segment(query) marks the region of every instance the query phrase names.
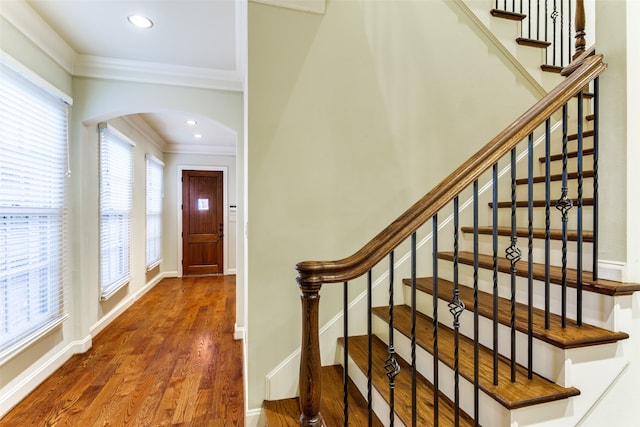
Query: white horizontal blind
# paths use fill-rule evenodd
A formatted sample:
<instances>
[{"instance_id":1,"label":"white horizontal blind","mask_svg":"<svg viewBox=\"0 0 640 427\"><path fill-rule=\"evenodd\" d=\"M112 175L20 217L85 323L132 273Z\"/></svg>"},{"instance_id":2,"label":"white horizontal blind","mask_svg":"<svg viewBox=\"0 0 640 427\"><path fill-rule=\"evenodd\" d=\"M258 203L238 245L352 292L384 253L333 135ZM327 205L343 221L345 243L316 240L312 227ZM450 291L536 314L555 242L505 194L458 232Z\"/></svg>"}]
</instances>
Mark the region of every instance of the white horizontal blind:
<instances>
[{"instance_id":1,"label":"white horizontal blind","mask_svg":"<svg viewBox=\"0 0 640 427\"><path fill-rule=\"evenodd\" d=\"M100 264L101 268L100 272L101 298L106 299L130 281L130 225L132 205L133 171L133 147L129 140L107 124L100 124Z\"/></svg>"},{"instance_id":2,"label":"white horizontal blind","mask_svg":"<svg viewBox=\"0 0 640 427\"><path fill-rule=\"evenodd\" d=\"M67 164L67 104L40 88L4 63L0 61L0 361L7 359L64 319L64 296L63 287L65 251L65 195Z\"/></svg>"},{"instance_id":3,"label":"white horizontal blind","mask_svg":"<svg viewBox=\"0 0 640 427\"><path fill-rule=\"evenodd\" d=\"M161 261L162 226L161 222L162 216L163 176L163 163L152 155L147 155L146 162L146 257L147 269L151 269L158 265Z\"/></svg>"}]
</instances>

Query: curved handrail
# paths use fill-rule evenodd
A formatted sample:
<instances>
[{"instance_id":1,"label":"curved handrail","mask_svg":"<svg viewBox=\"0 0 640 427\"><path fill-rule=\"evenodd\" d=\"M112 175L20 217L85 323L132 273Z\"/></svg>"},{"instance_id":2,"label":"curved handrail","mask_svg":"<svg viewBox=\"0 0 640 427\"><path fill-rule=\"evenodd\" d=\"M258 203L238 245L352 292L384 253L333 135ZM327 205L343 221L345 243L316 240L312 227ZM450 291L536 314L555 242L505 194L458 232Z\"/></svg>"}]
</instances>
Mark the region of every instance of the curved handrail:
<instances>
[{"instance_id":1,"label":"curved handrail","mask_svg":"<svg viewBox=\"0 0 640 427\"><path fill-rule=\"evenodd\" d=\"M441 209L533 131L607 68L602 55L594 55L586 58L579 67L568 78L546 95L531 108L516 120L446 178L358 251L344 259L332 261L305 261L295 265L298 272L297 281L301 287L318 289L324 283L332 283L345 282L361 276L371 269L387 255Z\"/></svg>"}]
</instances>

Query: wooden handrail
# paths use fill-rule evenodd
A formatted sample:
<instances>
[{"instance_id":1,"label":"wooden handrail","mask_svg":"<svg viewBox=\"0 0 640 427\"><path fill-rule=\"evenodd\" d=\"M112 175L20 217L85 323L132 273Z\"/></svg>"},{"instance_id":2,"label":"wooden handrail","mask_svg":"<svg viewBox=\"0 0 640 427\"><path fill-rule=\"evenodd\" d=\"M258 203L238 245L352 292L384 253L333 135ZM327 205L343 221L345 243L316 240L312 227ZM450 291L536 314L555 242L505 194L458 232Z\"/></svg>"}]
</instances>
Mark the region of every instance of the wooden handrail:
<instances>
[{"instance_id":1,"label":"wooden handrail","mask_svg":"<svg viewBox=\"0 0 640 427\"><path fill-rule=\"evenodd\" d=\"M606 69L602 54L587 57L577 70L533 106L446 178L358 251L346 258L334 261L305 261L295 265L298 272L297 280L301 290L319 291L319 286L325 283L337 283L351 280L364 274L378 263L396 247L433 216L457 195L497 162L528 135Z\"/></svg>"}]
</instances>

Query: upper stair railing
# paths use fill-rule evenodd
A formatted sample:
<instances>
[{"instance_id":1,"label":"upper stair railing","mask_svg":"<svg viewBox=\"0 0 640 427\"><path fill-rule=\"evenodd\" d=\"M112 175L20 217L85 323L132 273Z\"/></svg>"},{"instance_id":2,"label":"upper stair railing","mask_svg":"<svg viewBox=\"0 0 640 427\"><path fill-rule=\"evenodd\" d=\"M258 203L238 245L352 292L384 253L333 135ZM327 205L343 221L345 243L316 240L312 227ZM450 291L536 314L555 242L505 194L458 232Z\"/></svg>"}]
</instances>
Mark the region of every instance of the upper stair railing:
<instances>
[{"instance_id":1,"label":"upper stair railing","mask_svg":"<svg viewBox=\"0 0 640 427\"><path fill-rule=\"evenodd\" d=\"M495 0L494 9L490 12L494 15L521 22L521 34L517 40L518 44L546 48L546 63L541 66L543 70L559 72L584 51L586 46L585 35L585 15L584 0ZM572 27L575 21L575 33ZM571 39L575 38L575 42Z\"/></svg>"}]
</instances>

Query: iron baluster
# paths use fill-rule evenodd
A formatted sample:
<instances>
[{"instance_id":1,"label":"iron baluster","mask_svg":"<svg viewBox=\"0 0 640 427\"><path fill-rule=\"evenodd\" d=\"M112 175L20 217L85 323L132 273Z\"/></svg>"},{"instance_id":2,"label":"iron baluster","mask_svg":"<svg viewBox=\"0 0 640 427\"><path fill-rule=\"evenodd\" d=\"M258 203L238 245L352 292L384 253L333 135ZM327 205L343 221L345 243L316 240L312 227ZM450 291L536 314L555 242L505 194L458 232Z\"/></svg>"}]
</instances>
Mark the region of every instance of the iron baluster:
<instances>
[{"instance_id":1,"label":"iron baluster","mask_svg":"<svg viewBox=\"0 0 640 427\"><path fill-rule=\"evenodd\" d=\"M384 364L384 368L389 380L389 389L390 393L389 398L390 411L389 415L390 419L390 425L394 425L394 403L395 377L400 373L400 367L395 357L394 340L394 252L392 251L389 255L389 338L388 353L389 355Z\"/></svg>"},{"instance_id":2,"label":"iron baluster","mask_svg":"<svg viewBox=\"0 0 640 427\"><path fill-rule=\"evenodd\" d=\"M557 38L557 18L559 14L557 10L557 5L556 0L554 0L553 6L553 10L551 14L551 16L553 23L553 48L552 65L556 65L556 58L557 52L556 54Z\"/></svg>"},{"instance_id":3,"label":"iron baluster","mask_svg":"<svg viewBox=\"0 0 640 427\"><path fill-rule=\"evenodd\" d=\"M372 353L373 349L372 336L373 336L372 325L372 270L369 270L367 274L367 319L368 341L368 354L367 377L367 392L368 414L368 426L371 427L373 418L372 395Z\"/></svg>"},{"instance_id":4,"label":"iron baluster","mask_svg":"<svg viewBox=\"0 0 640 427\"><path fill-rule=\"evenodd\" d=\"M577 129L578 133L577 166L578 171L577 218L577 278L576 295L577 299L576 306L576 319L578 326L582 326L582 289L583 285L582 281L583 271L583 183L583 142L584 144L583 125L584 112L583 105L583 91L578 93L578 106Z\"/></svg>"},{"instance_id":5,"label":"iron baluster","mask_svg":"<svg viewBox=\"0 0 640 427\"><path fill-rule=\"evenodd\" d=\"M498 357L499 353L498 344L498 332L499 328L498 315L498 209L498 164L493 164L492 173L493 188L492 195L492 216L493 234L492 238L493 250L493 374L493 385L498 386Z\"/></svg>"},{"instance_id":6,"label":"iron baluster","mask_svg":"<svg viewBox=\"0 0 640 427\"><path fill-rule=\"evenodd\" d=\"M416 242L417 236L415 232L411 236L411 367L411 374L412 426L416 427L417 423L417 375L416 352L416 319L417 315L416 286Z\"/></svg>"},{"instance_id":7,"label":"iron baluster","mask_svg":"<svg viewBox=\"0 0 640 427\"><path fill-rule=\"evenodd\" d=\"M528 214L528 276L528 326L527 330L528 346L528 378L533 379L533 294L533 196L533 134L531 133L528 138L528 180L527 184L528 188L528 202L527 206Z\"/></svg>"},{"instance_id":8,"label":"iron baluster","mask_svg":"<svg viewBox=\"0 0 640 427\"><path fill-rule=\"evenodd\" d=\"M559 65L562 66L562 64L564 56L564 21L565 17L564 12L564 0L560 0L560 34L559 38L560 42L560 61Z\"/></svg>"},{"instance_id":9,"label":"iron baluster","mask_svg":"<svg viewBox=\"0 0 640 427\"><path fill-rule=\"evenodd\" d=\"M593 106L594 110L593 131L593 235L592 244L593 248L592 271L594 281L598 281L598 217L599 213L598 192L599 179L598 175L599 145L599 76L594 81L594 89Z\"/></svg>"},{"instance_id":10,"label":"iron baluster","mask_svg":"<svg viewBox=\"0 0 640 427\"><path fill-rule=\"evenodd\" d=\"M432 248L433 290L432 294L433 308L433 386L434 394L433 398L434 414L434 427L439 426L439 367L438 362L439 358L438 337L438 326L439 322L438 309L438 229L438 215L434 214L432 221Z\"/></svg>"},{"instance_id":11,"label":"iron baluster","mask_svg":"<svg viewBox=\"0 0 640 427\"><path fill-rule=\"evenodd\" d=\"M568 2L568 18L567 23L568 21L567 44L567 49L568 55L567 64L571 63L572 59L572 33L573 35L572 26L573 19L572 14L572 1L570 0Z\"/></svg>"},{"instance_id":12,"label":"iron baluster","mask_svg":"<svg viewBox=\"0 0 640 427\"><path fill-rule=\"evenodd\" d=\"M562 192L561 197L556 203L556 208L561 212L562 218L562 241L561 294L561 306L562 327L566 328L567 292L567 230L568 212L573 206L572 200L568 198L567 177L567 150L568 136L567 134L568 108L566 103L562 108L562 172Z\"/></svg>"},{"instance_id":13,"label":"iron baluster","mask_svg":"<svg viewBox=\"0 0 640 427\"><path fill-rule=\"evenodd\" d=\"M459 250L459 198L456 196L453 201L454 235L454 254L453 269L454 285L452 301L448 305L450 311L453 316L454 342L454 385L455 425L459 425L460 409L459 371L459 343L460 327L459 318L465 307L464 303L460 300L459 293L459 266L458 262Z\"/></svg>"},{"instance_id":14,"label":"iron baluster","mask_svg":"<svg viewBox=\"0 0 640 427\"><path fill-rule=\"evenodd\" d=\"M473 245L474 261L473 259L474 293L474 305L473 309L474 319L474 402L474 418L476 427L480 417L479 394L479 317L478 294L478 288L479 282L478 277L479 263L478 258L479 250L478 227L478 182L476 179L473 184Z\"/></svg>"},{"instance_id":15,"label":"iron baluster","mask_svg":"<svg viewBox=\"0 0 640 427\"><path fill-rule=\"evenodd\" d=\"M343 358L344 356L343 379L343 403L344 425L346 427L348 426L349 415L348 406L348 386L349 378L348 367L349 363L348 354L349 341L348 326L348 307L349 303L348 298L348 282L344 282L343 287L343 299L344 305L343 322L344 345L343 349L344 351Z\"/></svg>"},{"instance_id":16,"label":"iron baluster","mask_svg":"<svg viewBox=\"0 0 640 427\"><path fill-rule=\"evenodd\" d=\"M511 321L510 325L511 331L511 381L515 383L516 369L516 330L515 326L516 290L516 277L517 269L516 264L521 258L521 250L517 247L516 224L516 151L515 148L511 150L511 241L510 245L506 250L506 257L510 262L511 286Z\"/></svg>"},{"instance_id":17,"label":"iron baluster","mask_svg":"<svg viewBox=\"0 0 640 427\"><path fill-rule=\"evenodd\" d=\"M551 128L550 119L547 119L545 126L545 279L544 284L545 318L545 329L550 329L550 243L550 196L551 192L550 187L550 171L551 167L550 162L550 158Z\"/></svg>"}]
</instances>

